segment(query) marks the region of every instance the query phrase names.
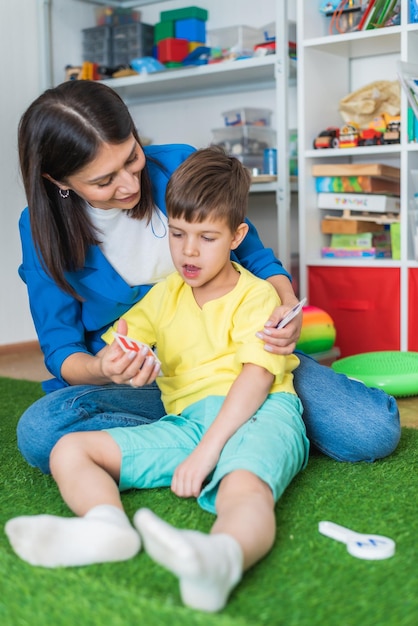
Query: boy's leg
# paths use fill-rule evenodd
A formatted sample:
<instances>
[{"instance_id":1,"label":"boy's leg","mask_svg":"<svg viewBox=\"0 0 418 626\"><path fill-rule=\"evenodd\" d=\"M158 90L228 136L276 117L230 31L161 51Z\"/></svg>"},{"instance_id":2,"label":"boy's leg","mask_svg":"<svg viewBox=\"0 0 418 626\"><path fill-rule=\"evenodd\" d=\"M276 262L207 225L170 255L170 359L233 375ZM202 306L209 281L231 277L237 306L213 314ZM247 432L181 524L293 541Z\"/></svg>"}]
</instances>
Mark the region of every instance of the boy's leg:
<instances>
[{"instance_id":1,"label":"boy's leg","mask_svg":"<svg viewBox=\"0 0 418 626\"><path fill-rule=\"evenodd\" d=\"M73 433L62 438L54 448L51 457L51 467L54 478L66 503L80 518L63 518L49 515L27 516L18 517L8 521L5 530L14 549L19 556L33 565L41 565L47 567L75 566L112 561L119 561L131 558L140 550L140 538L130 523L123 510L117 484L121 459L120 449L107 432L88 432L84 433Z\"/></svg>"},{"instance_id":2,"label":"boy's leg","mask_svg":"<svg viewBox=\"0 0 418 626\"><path fill-rule=\"evenodd\" d=\"M275 535L274 500L270 488L255 475L245 470L237 470L226 476L220 483L216 501L218 516L210 535L195 531L176 529L160 519L147 509L141 509L135 514L134 522L140 533L147 551L152 558L176 575L179 579L182 599L185 604L194 608L211 612L218 611L224 607L231 592L240 581L244 570L249 568L264 556L271 549Z\"/></svg>"}]
</instances>

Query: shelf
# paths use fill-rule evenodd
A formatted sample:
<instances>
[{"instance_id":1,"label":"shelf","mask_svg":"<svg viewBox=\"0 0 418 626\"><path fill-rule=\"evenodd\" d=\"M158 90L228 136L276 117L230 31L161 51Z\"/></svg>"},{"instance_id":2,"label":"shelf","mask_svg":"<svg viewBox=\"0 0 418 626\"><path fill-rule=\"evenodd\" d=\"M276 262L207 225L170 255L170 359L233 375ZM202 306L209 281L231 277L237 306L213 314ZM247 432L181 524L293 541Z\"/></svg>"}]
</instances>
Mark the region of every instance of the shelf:
<instances>
[{"instance_id":1,"label":"shelf","mask_svg":"<svg viewBox=\"0 0 418 626\"><path fill-rule=\"evenodd\" d=\"M338 122L342 98L347 94L356 92L376 81L396 80L398 60L413 62L418 52L418 24L407 24L407 0L402 0L402 11L400 25L364 31L329 34L330 23L321 17L317 4L309 0L298 0L298 76L299 184L300 296L306 296L317 306L329 311L333 318L341 344L347 354L382 349L408 349L415 322L409 310L413 307L410 294L408 271L418 268L418 261L413 261L409 219L409 209L413 192L411 169L418 169L418 143L408 143L406 135L407 106L405 93L400 89L400 111L403 128L401 142L394 144L317 150L313 149L313 140L319 131L328 125L342 126ZM384 162L400 168L400 193L401 211L399 218L400 254L400 259L350 258L322 258L320 249L330 244L330 235L323 233L321 228L322 212L317 205L317 193L311 169L315 163L363 163ZM368 332L353 337L352 329L358 325L369 326ZM383 337L378 331L377 320L386 320L387 332Z\"/></svg>"},{"instance_id":2,"label":"shelf","mask_svg":"<svg viewBox=\"0 0 418 626\"><path fill-rule=\"evenodd\" d=\"M396 26L386 28L349 33L342 35L331 35L323 37L308 39L302 44L306 48L314 48L332 54L344 57L357 58L373 55L385 54L399 52L401 45L401 27Z\"/></svg>"},{"instance_id":3,"label":"shelf","mask_svg":"<svg viewBox=\"0 0 418 626\"><path fill-rule=\"evenodd\" d=\"M199 110L212 106L207 97L212 97L212 102L218 97L231 94L231 102L237 93L243 96L247 92L254 94L261 100L274 97L274 109L277 113L276 124L278 154L288 154L288 86L296 86L296 61L290 58L288 49L289 27L294 38L296 27L289 23L287 12L287 2L269 1L269 16L276 26L278 46L275 54L235 60L229 60L203 65L167 69L157 72L102 80L101 82L117 91L128 107L158 103L169 106L170 101L177 112L178 104L195 98L196 114L200 120ZM290 217L288 208L290 204L290 193L297 190L297 184L292 184L289 180L286 161L281 159L278 163L278 174L281 180L257 182L251 186L251 194L269 194L274 197L267 199L275 204L277 217L277 253L285 266L290 266ZM148 5L162 3L161 0L81 0L92 4L126 8L138 8ZM255 22L258 11L256 4L249 0L239 3L244 16L248 14L248 24ZM229 6L225 11L226 20L241 23ZM219 4L213 14L222 15L224 11L224 0L218 0ZM204 4L208 9L216 3L205 0ZM202 117L202 125L206 121Z\"/></svg>"},{"instance_id":4,"label":"shelf","mask_svg":"<svg viewBox=\"0 0 418 626\"><path fill-rule=\"evenodd\" d=\"M277 180L263 183L257 182L253 182L250 189L250 193L275 193L280 186ZM290 192L298 192L298 186L297 177L291 175L290 180Z\"/></svg>"},{"instance_id":5,"label":"shelf","mask_svg":"<svg viewBox=\"0 0 418 626\"><path fill-rule=\"evenodd\" d=\"M313 257L308 260L308 266L343 267L350 267L359 268L363 267L382 268L400 268L402 263L398 260L386 259L365 259L358 258L336 259L317 257Z\"/></svg>"},{"instance_id":6,"label":"shelf","mask_svg":"<svg viewBox=\"0 0 418 626\"><path fill-rule=\"evenodd\" d=\"M234 61L225 61L203 66L192 66L182 69L171 69L155 73L104 80L102 82L116 90L128 104L138 101L143 102L151 102L200 97L212 94L216 90L216 94L229 93L257 88L257 90L274 89L275 79L276 55L270 55L263 57L257 57Z\"/></svg>"},{"instance_id":7,"label":"shelf","mask_svg":"<svg viewBox=\"0 0 418 626\"><path fill-rule=\"evenodd\" d=\"M349 156L354 156L358 157L371 155L374 157L378 156L399 155L401 151L401 144L390 144L378 146L369 146L350 148L322 149L314 149L305 151L305 158L318 158L327 157L332 158L339 157L343 158Z\"/></svg>"},{"instance_id":8,"label":"shelf","mask_svg":"<svg viewBox=\"0 0 418 626\"><path fill-rule=\"evenodd\" d=\"M137 8L161 2L161 0L82 0L84 3L97 5L100 6L107 6L115 8L120 8L124 9L129 8Z\"/></svg>"}]
</instances>

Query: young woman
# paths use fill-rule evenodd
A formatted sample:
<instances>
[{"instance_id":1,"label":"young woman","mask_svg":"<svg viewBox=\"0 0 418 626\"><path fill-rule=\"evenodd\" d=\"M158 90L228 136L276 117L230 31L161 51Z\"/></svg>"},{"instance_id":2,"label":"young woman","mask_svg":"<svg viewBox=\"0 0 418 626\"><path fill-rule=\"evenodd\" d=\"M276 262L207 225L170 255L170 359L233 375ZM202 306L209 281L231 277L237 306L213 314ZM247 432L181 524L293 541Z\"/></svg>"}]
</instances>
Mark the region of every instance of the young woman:
<instances>
[{"instance_id":1,"label":"young woman","mask_svg":"<svg viewBox=\"0 0 418 626\"><path fill-rule=\"evenodd\" d=\"M172 173L195 149L184 145L149 146L143 149L130 113L115 91L99 83L88 81L70 81L44 93L32 103L22 117L19 128L19 158L28 204L20 219L23 260L18 272L27 285L31 310L46 366L54 377L43 385L47 395L36 402L23 414L18 425L18 446L28 463L49 473L49 454L60 437L69 432L138 425L159 419L164 413L153 367L139 354L133 361L127 356L111 368L98 353L104 345L101 336L104 331L145 295L152 285L166 277L173 269L169 251L165 199L166 185ZM386 456L394 450L400 438L399 415L395 400L381 391L369 389L300 354L300 365L295 374L295 388L304 406L303 417L312 445L334 458L347 461L372 460ZM253 225L248 222L250 232L230 257L259 277L268 280L278 292L282 305L274 310L260 332L267 350L275 354L289 354L294 350L301 326L301 315L281 330L275 328L278 322L297 301L288 274L270 250L264 248ZM141 390L134 389L128 382L134 377Z\"/></svg>"}]
</instances>

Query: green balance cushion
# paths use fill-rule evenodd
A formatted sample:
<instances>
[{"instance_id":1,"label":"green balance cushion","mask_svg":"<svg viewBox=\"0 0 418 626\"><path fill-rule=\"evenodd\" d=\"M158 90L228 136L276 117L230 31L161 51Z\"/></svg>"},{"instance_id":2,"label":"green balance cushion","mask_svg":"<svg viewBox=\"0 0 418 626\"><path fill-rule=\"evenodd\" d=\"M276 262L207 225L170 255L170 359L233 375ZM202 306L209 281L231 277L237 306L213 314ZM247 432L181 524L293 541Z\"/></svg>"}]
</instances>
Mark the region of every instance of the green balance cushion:
<instances>
[{"instance_id":1,"label":"green balance cushion","mask_svg":"<svg viewBox=\"0 0 418 626\"><path fill-rule=\"evenodd\" d=\"M350 377L361 381L369 387L379 388L396 397L418 395L418 352L384 351L380 351L354 355L340 359L332 363L331 367L335 372L345 374Z\"/></svg>"}]
</instances>

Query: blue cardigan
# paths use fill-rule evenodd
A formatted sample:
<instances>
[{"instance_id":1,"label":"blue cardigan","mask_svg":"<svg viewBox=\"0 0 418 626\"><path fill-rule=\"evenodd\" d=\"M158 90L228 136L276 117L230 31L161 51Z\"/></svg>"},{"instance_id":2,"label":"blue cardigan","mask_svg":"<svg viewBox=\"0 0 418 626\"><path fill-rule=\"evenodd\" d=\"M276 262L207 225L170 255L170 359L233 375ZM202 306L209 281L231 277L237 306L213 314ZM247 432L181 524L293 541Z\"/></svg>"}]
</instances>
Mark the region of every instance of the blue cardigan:
<instances>
[{"instance_id":1,"label":"blue cardigan","mask_svg":"<svg viewBox=\"0 0 418 626\"><path fill-rule=\"evenodd\" d=\"M21 214L19 224L23 258L19 270L19 275L27 286L31 312L47 368L57 378L43 382L43 388L47 392L67 385L60 372L63 361L72 353L81 352L94 354L104 346L101 336L106 329L146 294L152 285L129 286L108 262L98 246L91 246L88 251L84 268L76 272L66 272L66 279L83 299L82 303L61 290L44 270L36 252L31 234L29 211L27 207ZM166 186L171 173L195 150L190 145L172 145L145 147L145 154L160 161L164 168L147 159L155 204L166 214L165 196ZM291 278L271 250L264 247L254 226L249 222L250 229L245 239L230 257L258 276L265 279L271 276L281 274Z\"/></svg>"}]
</instances>

